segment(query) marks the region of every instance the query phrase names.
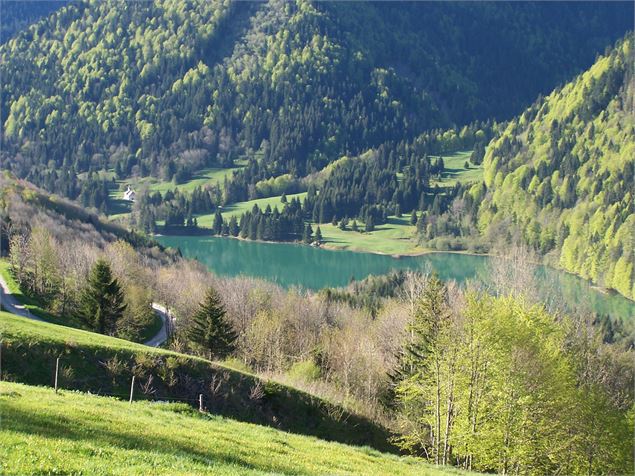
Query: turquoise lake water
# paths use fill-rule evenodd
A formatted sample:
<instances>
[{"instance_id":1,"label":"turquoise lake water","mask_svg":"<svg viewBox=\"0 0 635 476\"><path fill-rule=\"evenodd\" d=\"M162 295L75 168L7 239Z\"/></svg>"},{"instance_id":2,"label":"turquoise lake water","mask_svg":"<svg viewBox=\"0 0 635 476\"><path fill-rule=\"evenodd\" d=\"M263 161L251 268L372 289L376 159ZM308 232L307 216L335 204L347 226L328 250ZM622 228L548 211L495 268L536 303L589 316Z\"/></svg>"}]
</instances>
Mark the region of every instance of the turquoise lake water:
<instances>
[{"instance_id":1,"label":"turquoise lake water","mask_svg":"<svg viewBox=\"0 0 635 476\"><path fill-rule=\"evenodd\" d=\"M421 256L398 258L368 253L329 250L294 244L269 243L205 236L160 236L156 239L165 246L179 248L185 257L199 260L215 273L222 276L246 275L266 279L285 287L300 286L314 290L326 287L346 286L352 278L359 280L371 275L385 274L393 270L406 270L435 271L444 280L453 279L462 284L471 279L487 282L490 261L498 258L450 253L434 253ZM617 294L606 294L592 287L587 281L561 271L543 267L537 269L538 280L547 295L561 296L572 309L585 309L619 318L626 322L635 323L635 303Z\"/></svg>"}]
</instances>

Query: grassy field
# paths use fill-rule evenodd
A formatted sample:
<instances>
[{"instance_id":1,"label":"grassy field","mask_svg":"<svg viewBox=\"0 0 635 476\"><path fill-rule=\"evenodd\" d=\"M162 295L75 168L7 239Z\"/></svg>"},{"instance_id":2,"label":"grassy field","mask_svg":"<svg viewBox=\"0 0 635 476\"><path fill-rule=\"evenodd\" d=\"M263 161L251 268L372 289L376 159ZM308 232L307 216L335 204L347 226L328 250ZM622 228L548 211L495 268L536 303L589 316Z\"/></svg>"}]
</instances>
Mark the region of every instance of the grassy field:
<instances>
[{"instance_id":1,"label":"grassy field","mask_svg":"<svg viewBox=\"0 0 635 476\"><path fill-rule=\"evenodd\" d=\"M175 475L196 474L231 475L246 474L293 474L316 475L328 474L425 475L466 474L452 469L437 469L417 459L388 455L366 447L353 447L309 437L289 434L278 430L197 412L183 404L163 404L136 402L132 405L109 398L66 391L56 394L50 389L3 382L0 386L0 408L2 412L2 424L0 428L0 472L7 475L38 474L83 474L100 475L121 474L132 475L165 474Z\"/></svg>"},{"instance_id":2,"label":"grassy field","mask_svg":"<svg viewBox=\"0 0 635 476\"><path fill-rule=\"evenodd\" d=\"M269 204L273 210L276 205L280 211L283 209L284 205L281 201L281 196L275 196L273 197L263 198L240 202L225 206L222 212L224 218L228 219L232 216L240 217L245 211L251 211L254 205L257 204L263 211ZM197 217L198 225L202 227L211 227L213 222L214 214L198 215ZM288 202L293 198L298 198L301 202L307 194L306 192L287 195Z\"/></svg>"},{"instance_id":3,"label":"grassy field","mask_svg":"<svg viewBox=\"0 0 635 476\"><path fill-rule=\"evenodd\" d=\"M325 247L358 251L379 253L393 255L417 254L427 251L417 244L415 234L416 228L410 224L410 214L405 214L399 218L392 216L388 218L388 223L376 226L375 230L370 233L361 233L350 230L350 222L348 229L344 231L331 224L319 224L324 240ZM364 224L358 221L358 226L363 230ZM317 224L312 224L313 230L317 228Z\"/></svg>"},{"instance_id":4,"label":"grassy field","mask_svg":"<svg viewBox=\"0 0 635 476\"><path fill-rule=\"evenodd\" d=\"M145 190L152 192L158 191L162 193L177 188L181 191L190 193L197 187L202 187L206 185L222 185L224 181L225 177L231 178L233 172L242 169L246 164L246 160L236 160L236 167L230 168L207 168L199 171L188 181L182 184L176 184L171 181L166 181L160 180L154 177L134 177L115 181L116 185L110 189L109 198L109 216L113 219L131 212L131 203L122 199L123 192L128 184L138 192Z\"/></svg>"},{"instance_id":5,"label":"grassy field","mask_svg":"<svg viewBox=\"0 0 635 476\"><path fill-rule=\"evenodd\" d=\"M291 387L197 357L177 353L85 331L31 320L0 311L0 338L2 342L2 380L34 385L52 385L56 359L60 358L59 386L64 389L85 391L128 398L132 375L136 377L136 399L186 400L195 405L200 393L204 396L205 406L213 413L251 423L273 427L294 433L314 436L327 440L359 445L368 445L383 451L394 451L394 447L388 442L389 434L387 430L358 415L348 412L339 406Z\"/></svg>"},{"instance_id":6,"label":"grassy field","mask_svg":"<svg viewBox=\"0 0 635 476\"><path fill-rule=\"evenodd\" d=\"M468 169L464 169L465 162L469 160L472 150L456 152L450 155L443 155L445 171L442 175L442 180L432 181L432 185L437 184L440 186L453 186L458 182L465 183L483 180L483 164L476 166L470 163ZM435 159L439 156L431 156L431 159Z\"/></svg>"}]
</instances>

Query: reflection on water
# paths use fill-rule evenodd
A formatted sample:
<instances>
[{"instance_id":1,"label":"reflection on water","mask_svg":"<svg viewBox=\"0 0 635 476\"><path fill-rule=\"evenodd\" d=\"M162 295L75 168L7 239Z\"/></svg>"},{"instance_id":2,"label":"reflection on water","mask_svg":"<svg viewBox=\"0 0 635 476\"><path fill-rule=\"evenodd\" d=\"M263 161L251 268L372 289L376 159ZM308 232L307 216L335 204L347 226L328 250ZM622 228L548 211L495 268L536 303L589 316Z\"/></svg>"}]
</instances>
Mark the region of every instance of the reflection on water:
<instances>
[{"instance_id":1,"label":"reflection on water","mask_svg":"<svg viewBox=\"0 0 635 476\"><path fill-rule=\"evenodd\" d=\"M463 283L467 280L476 280L487 283L490 261L496 258L448 253L437 253L414 257L396 258L374 254L327 250L300 245L256 242L224 238L183 236L156 237L164 246L179 247L185 257L197 259L218 275L231 276L244 275L258 277L275 282L284 287L296 285L311 289L347 285L351 279L359 280L371 275L384 274L392 270L405 270L436 271L440 278ZM589 310L621 319L625 322L635 323L635 304L619 295L602 293L580 278L554 269L539 267L537 271L538 280L545 295L561 297L572 310Z\"/></svg>"}]
</instances>

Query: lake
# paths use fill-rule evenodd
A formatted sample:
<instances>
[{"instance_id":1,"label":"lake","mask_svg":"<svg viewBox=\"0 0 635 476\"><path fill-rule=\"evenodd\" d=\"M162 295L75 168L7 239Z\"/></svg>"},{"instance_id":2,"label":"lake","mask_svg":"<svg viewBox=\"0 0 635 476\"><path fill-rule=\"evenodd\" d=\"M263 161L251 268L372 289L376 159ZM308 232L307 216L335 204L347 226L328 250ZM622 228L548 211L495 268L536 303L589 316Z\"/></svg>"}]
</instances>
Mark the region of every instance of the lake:
<instances>
[{"instance_id":1,"label":"lake","mask_svg":"<svg viewBox=\"0 0 635 476\"><path fill-rule=\"evenodd\" d=\"M462 284L471 279L487 282L490 261L498 258L451 253L435 253L419 256L398 258L376 254L329 250L302 245L281 243L269 243L205 236L160 236L156 239L163 245L180 249L184 257L196 259L218 275L225 276L246 275L270 280L284 287L299 286L315 290L320 288L345 286L353 279L359 280L371 275L385 274L393 270L435 271L444 280L453 279ZM572 309L588 309L617 318L629 323L635 323L635 303L617 294L602 292L594 288L585 280L564 272L540 266L537 271L539 282L544 285L546 293L560 295Z\"/></svg>"}]
</instances>

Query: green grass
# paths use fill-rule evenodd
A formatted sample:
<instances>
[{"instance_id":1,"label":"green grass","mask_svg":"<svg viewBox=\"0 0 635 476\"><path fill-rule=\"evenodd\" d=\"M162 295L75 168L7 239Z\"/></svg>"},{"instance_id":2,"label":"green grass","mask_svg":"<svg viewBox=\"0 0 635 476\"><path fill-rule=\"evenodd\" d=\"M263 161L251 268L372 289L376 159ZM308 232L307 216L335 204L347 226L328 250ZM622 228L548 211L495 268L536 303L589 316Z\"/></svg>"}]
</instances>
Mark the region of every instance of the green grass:
<instances>
[{"instance_id":1,"label":"green grass","mask_svg":"<svg viewBox=\"0 0 635 476\"><path fill-rule=\"evenodd\" d=\"M222 211L223 217L228 219L232 216L238 217L247 211L251 211L254 205L257 204L263 211L269 204L273 210L276 205L281 212L284 206L284 204L280 201L282 196L275 196L273 197L263 198L240 202L225 206ZM201 227L211 227L213 222L214 214L198 215L197 217L198 225ZM290 201L294 198L298 198L302 202L308 192L304 192L300 193L287 195L287 200Z\"/></svg>"},{"instance_id":2,"label":"green grass","mask_svg":"<svg viewBox=\"0 0 635 476\"><path fill-rule=\"evenodd\" d=\"M410 224L410 214L405 214L399 218L392 216L388 218L388 223L376 226L375 231L368 233L353 232L350 228L352 221L345 232L332 224L319 224L324 240L325 247L358 251L379 253L393 255L415 254L427 251L418 245L416 239L416 227ZM358 222L359 229L363 229L364 223ZM314 232L317 228L317 224L312 224Z\"/></svg>"},{"instance_id":3,"label":"green grass","mask_svg":"<svg viewBox=\"0 0 635 476\"><path fill-rule=\"evenodd\" d=\"M432 181L432 185L438 184L440 186L453 186L458 182L465 183L483 180L483 164L476 166L470 163L468 170L464 168L465 162L469 160L472 150L455 152L451 155L442 155L444 163L445 170L440 180ZM431 159L435 159L439 156L431 156Z\"/></svg>"},{"instance_id":4,"label":"green grass","mask_svg":"<svg viewBox=\"0 0 635 476\"><path fill-rule=\"evenodd\" d=\"M201 414L182 404L155 404L135 401L132 405L109 398L66 391L56 394L50 389L3 382L0 386L0 407L2 411L2 424L0 428L0 473L5 474L80 474L102 475L121 474L132 475L165 474L175 475L196 474L230 475L247 474L293 474L320 475L324 474L425 475L466 474L453 469L437 469L417 459L384 454L372 449L327 442L315 438L290 434L274 429L205 414Z\"/></svg>"},{"instance_id":5,"label":"green grass","mask_svg":"<svg viewBox=\"0 0 635 476\"><path fill-rule=\"evenodd\" d=\"M256 424L270 426L294 433L308 435L349 444L368 445L383 451L394 451L394 447L388 442L389 434L387 430L360 416L346 411L341 407L302 391L200 358L151 347L82 330L31 320L0 311L0 338L2 342L2 380L19 382L30 385L52 385L56 358L60 358L59 388L128 397L132 375L137 377L136 399L147 399L154 397L142 393L142 385L150 385L154 396L163 399L197 401L199 394L203 394L206 406L213 413ZM253 391L259 387L261 395L255 398Z\"/></svg>"},{"instance_id":6,"label":"green grass","mask_svg":"<svg viewBox=\"0 0 635 476\"><path fill-rule=\"evenodd\" d=\"M231 178L233 172L242 169L246 164L246 160L236 160L236 167L230 168L209 168L203 169L195 173L191 180L181 184L177 184L171 181L165 181L152 177L133 177L115 181L116 185L111 188L109 192L109 218L114 219L127 215L131 212L131 203L122 199L123 192L128 184L138 193L144 190L151 192L159 192L163 193L177 188L182 192L186 192L190 193L197 187L202 187L206 185L222 185L224 181L225 177Z\"/></svg>"},{"instance_id":7,"label":"green grass","mask_svg":"<svg viewBox=\"0 0 635 476\"><path fill-rule=\"evenodd\" d=\"M165 181L152 177L146 177L138 178L134 177L116 181L120 189L116 191L120 197L126 185L130 184L135 190L139 191L145 188L149 191L154 192L158 191L164 193L169 190L173 190L176 188L183 192L191 192L197 187L202 187L206 185L222 185L224 181L225 177L231 178L233 172L239 170L244 167L244 163L237 161L237 166L230 168L206 168L196 172L190 180L181 184L177 184L171 181Z\"/></svg>"}]
</instances>

